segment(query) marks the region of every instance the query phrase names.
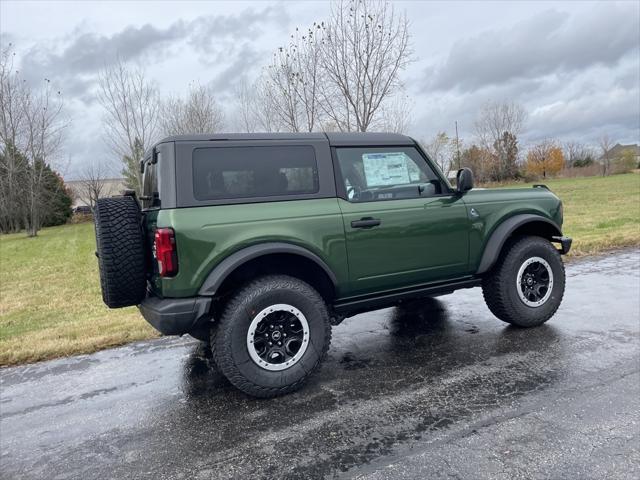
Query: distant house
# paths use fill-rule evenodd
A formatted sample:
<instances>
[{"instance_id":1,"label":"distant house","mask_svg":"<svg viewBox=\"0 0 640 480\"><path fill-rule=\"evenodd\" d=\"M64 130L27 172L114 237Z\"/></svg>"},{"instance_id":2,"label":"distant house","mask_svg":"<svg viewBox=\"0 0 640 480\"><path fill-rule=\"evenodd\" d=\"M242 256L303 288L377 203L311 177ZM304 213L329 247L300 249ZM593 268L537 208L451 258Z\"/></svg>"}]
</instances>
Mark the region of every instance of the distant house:
<instances>
[{"instance_id":1,"label":"distant house","mask_svg":"<svg viewBox=\"0 0 640 480\"><path fill-rule=\"evenodd\" d=\"M619 158L623 156L625 152L629 151L633 152L635 157L636 165L640 162L640 146L636 144L623 145L618 143L613 147L609 150L610 155L609 158L614 159Z\"/></svg>"},{"instance_id":2,"label":"distant house","mask_svg":"<svg viewBox=\"0 0 640 480\"><path fill-rule=\"evenodd\" d=\"M72 207L74 210L78 207L89 206L87 195L83 190L83 181L79 180L71 180L65 181L65 185L73 191L73 202ZM104 186L102 192L102 196L107 197L117 195L121 193L125 189L124 180L123 178L104 179Z\"/></svg>"}]
</instances>

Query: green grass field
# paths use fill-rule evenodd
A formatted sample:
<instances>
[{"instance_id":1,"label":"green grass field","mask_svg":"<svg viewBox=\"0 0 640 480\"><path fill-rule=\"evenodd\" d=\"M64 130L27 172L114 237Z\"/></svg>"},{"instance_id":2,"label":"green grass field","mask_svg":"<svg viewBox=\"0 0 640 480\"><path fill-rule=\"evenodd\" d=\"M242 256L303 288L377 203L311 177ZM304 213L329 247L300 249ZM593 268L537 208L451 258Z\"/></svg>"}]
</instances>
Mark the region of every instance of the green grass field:
<instances>
[{"instance_id":1,"label":"green grass field","mask_svg":"<svg viewBox=\"0 0 640 480\"><path fill-rule=\"evenodd\" d=\"M545 184L562 199L564 206L564 218L563 233L574 238L571 256L593 254L613 248L640 244L640 175L636 173L603 177L593 177L558 179L534 182ZM520 184L525 187L530 185Z\"/></svg>"},{"instance_id":2,"label":"green grass field","mask_svg":"<svg viewBox=\"0 0 640 480\"><path fill-rule=\"evenodd\" d=\"M86 353L158 335L144 321L135 308L109 310L101 301L96 259L94 255L95 243L92 223L86 223L43 229L37 238L28 238L23 234L0 235L0 366L36 361L73 354ZM565 206L565 233L575 238L572 255L592 254L613 248L640 244L640 174L627 174L602 178L598 177L551 180L544 182L563 199Z\"/></svg>"},{"instance_id":3,"label":"green grass field","mask_svg":"<svg viewBox=\"0 0 640 480\"><path fill-rule=\"evenodd\" d=\"M30 362L73 354L89 352L155 336L155 331L144 321L135 308L110 310L102 303L99 284L93 223L85 223L43 229L36 238L28 238L23 234L0 235L0 365Z\"/></svg>"}]
</instances>

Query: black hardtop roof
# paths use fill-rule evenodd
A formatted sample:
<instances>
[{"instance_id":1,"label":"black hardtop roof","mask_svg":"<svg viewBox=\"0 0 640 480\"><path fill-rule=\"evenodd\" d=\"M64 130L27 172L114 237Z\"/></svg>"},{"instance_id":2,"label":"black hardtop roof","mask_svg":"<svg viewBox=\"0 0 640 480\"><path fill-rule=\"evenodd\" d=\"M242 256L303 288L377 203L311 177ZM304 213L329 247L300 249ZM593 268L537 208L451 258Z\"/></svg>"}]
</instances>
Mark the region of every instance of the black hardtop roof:
<instances>
[{"instance_id":1,"label":"black hardtop roof","mask_svg":"<svg viewBox=\"0 0 640 480\"><path fill-rule=\"evenodd\" d=\"M415 143L410 137L395 133L369 132L311 132L307 133L295 132L290 133L227 133L184 135L168 136L157 143L174 142L217 141L243 141L247 140L256 141L264 140L266 141L289 140L323 140L327 139L332 146L383 145L411 145Z\"/></svg>"}]
</instances>

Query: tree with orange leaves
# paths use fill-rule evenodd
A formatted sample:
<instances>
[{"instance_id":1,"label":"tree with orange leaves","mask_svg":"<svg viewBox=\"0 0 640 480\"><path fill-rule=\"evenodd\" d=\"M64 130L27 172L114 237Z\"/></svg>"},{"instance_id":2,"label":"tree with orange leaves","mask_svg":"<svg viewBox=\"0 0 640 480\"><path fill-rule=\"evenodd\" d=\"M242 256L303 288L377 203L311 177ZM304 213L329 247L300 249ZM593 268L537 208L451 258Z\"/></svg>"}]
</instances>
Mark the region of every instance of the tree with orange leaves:
<instances>
[{"instance_id":1,"label":"tree with orange leaves","mask_svg":"<svg viewBox=\"0 0 640 480\"><path fill-rule=\"evenodd\" d=\"M556 175L560 172L564 165L564 157L562 149L554 140L546 140L532 147L527 154L526 170L528 174L539 176L545 178Z\"/></svg>"}]
</instances>

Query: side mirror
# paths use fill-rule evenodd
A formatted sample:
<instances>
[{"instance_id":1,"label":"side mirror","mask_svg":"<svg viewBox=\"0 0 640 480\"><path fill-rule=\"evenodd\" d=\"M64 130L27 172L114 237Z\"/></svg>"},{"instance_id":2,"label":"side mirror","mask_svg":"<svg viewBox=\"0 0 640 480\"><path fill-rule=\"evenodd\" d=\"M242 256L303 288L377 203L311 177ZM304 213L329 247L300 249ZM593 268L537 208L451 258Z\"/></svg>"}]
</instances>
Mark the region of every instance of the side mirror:
<instances>
[{"instance_id":1,"label":"side mirror","mask_svg":"<svg viewBox=\"0 0 640 480\"><path fill-rule=\"evenodd\" d=\"M474 185L473 174L471 170L467 168L462 168L457 172L456 181L456 189L459 194L463 194L472 189Z\"/></svg>"}]
</instances>

